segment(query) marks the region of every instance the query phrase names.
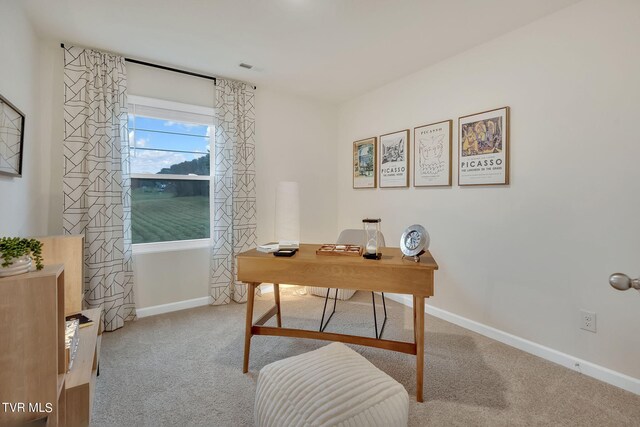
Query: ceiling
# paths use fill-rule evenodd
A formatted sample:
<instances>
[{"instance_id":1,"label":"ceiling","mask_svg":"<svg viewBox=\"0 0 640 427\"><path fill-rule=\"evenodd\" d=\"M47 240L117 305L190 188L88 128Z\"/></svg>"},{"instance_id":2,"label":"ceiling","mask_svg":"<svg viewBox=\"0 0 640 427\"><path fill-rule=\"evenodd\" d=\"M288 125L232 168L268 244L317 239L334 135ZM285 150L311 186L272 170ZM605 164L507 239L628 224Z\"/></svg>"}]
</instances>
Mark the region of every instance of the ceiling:
<instances>
[{"instance_id":1,"label":"ceiling","mask_svg":"<svg viewBox=\"0 0 640 427\"><path fill-rule=\"evenodd\" d=\"M283 89L335 103L339 103L516 29L578 1L572 0L251 0L23 0L27 13L41 37L57 41L111 51L133 58ZM242 62L255 65L251 71L237 66Z\"/></svg>"}]
</instances>

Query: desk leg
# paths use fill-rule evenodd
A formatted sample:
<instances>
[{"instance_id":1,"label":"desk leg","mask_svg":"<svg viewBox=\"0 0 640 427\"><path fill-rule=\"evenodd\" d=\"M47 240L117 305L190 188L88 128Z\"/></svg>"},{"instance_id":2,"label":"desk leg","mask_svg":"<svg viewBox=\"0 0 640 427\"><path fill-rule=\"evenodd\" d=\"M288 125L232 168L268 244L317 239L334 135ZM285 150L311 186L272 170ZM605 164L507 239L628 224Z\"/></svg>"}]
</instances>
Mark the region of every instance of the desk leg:
<instances>
[{"instance_id":1,"label":"desk leg","mask_svg":"<svg viewBox=\"0 0 640 427\"><path fill-rule=\"evenodd\" d=\"M416 374L417 378L416 399L419 402L423 402L423 381L424 359L424 317L425 303L423 295L414 297L415 325L414 329L416 336L415 342L416 344Z\"/></svg>"},{"instance_id":2,"label":"desk leg","mask_svg":"<svg viewBox=\"0 0 640 427\"><path fill-rule=\"evenodd\" d=\"M416 298L417 297L413 296L413 305L412 303L413 311L413 316L414 334L414 342L416 342L416 335L417 337L415 325L416 325Z\"/></svg>"},{"instance_id":3,"label":"desk leg","mask_svg":"<svg viewBox=\"0 0 640 427\"><path fill-rule=\"evenodd\" d=\"M253 310L256 285L256 283L247 283L248 290L246 311L245 341L244 353L243 368L243 374L248 372L249 361L250 345L252 335L253 315Z\"/></svg>"},{"instance_id":4,"label":"desk leg","mask_svg":"<svg viewBox=\"0 0 640 427\"><path fill-rule=\"evenodd\" d=\"M277 307L277 314L276 312L277 320L277 325L278 327L282 327L281 313L281 305L280 301L279 284L274 283L273 286L275 303Z\"/></svg>"}]
</instances>

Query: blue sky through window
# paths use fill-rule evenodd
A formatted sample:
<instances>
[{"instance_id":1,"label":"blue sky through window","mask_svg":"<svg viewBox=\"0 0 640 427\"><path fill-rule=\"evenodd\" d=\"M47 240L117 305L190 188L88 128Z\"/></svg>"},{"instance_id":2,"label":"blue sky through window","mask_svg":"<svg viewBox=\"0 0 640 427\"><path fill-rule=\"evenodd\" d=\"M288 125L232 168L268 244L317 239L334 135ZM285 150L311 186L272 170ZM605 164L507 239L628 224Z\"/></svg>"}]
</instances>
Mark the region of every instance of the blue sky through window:
<instances>
[{"instance_id":1,"label":"blue sky through window","mask_svg":"<svg viewBox=\"0 0 640 427\"><path fill-rule=\"evenodd\" d=\"M195 124L138 116L129 115L129 142L131 149L131 173L143 173L156 174L163 168L167 168L173 165L205 156L208 152L210 128L208 125Z\"/></svg>"}]
</instances>

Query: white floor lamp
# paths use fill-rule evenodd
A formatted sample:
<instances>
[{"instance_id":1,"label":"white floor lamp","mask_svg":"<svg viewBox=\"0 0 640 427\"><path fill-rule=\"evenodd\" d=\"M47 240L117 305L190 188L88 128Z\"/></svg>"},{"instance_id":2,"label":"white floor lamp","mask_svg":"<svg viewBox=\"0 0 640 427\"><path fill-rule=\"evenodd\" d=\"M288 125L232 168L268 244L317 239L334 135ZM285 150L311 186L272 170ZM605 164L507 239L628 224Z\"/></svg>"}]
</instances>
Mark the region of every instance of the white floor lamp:
<instances>
[{"instance_id":1,"label":"white floor lamp","mask_svg":"<svg viewBox=\"0 0 640 427\"><path fill-rule=\"evenodd\" d=\"M277 187L276 196L275 229L275 236L277 241L281 244L300 244L300 210L299 187L298 182L280 182ZM299 295L307 295L306 287L297 287L295 292Z\"/></svg>"},{"instance_id":2,"label":"white floor lamp","mask_svg":"<svg viewBox=\"0 0 640 427\"><path fill-rule=\"evenodd\" d=\"M300 211L299 186L297 182L280 182L277 187L276 198L275 223L275 235L277 242L294 242L299 244L300 240Z\"/></svg>"}]
</instances>

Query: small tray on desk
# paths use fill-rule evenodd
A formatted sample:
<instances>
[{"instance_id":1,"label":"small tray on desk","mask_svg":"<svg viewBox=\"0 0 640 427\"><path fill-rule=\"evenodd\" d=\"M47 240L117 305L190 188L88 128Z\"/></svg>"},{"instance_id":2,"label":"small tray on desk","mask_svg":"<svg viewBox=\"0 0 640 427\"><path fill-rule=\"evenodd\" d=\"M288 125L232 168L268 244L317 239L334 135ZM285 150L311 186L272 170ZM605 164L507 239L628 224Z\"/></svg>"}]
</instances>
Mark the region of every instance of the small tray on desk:
<instances>
[{"instance_id":1,"label":"small tray on desk","mask_svg":"<svg viewBox=\"0 0 640 427\"><path fill-rule=\"evenodd\" d=\"M341 256L361 256L363 249L360 245L340 244L323 244L320 248L316 250L316 255Z\"/></svg>"}]
</instances>

